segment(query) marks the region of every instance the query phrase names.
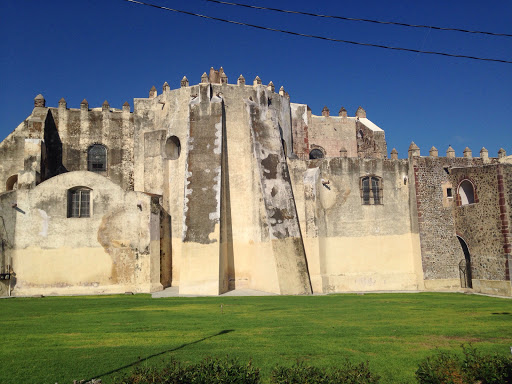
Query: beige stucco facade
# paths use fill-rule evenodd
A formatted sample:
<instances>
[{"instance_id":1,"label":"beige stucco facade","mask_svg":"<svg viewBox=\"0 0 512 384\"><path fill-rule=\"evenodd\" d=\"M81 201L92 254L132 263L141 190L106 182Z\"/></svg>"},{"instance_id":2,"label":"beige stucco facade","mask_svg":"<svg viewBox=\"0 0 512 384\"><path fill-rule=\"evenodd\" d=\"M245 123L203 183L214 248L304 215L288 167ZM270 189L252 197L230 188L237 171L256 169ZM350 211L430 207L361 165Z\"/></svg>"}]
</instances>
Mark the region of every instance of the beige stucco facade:
<instances>
[{"instance_id":1,"label":"beige stucco facade","mask_svg":"<svg viewBox=\"0 0 512 384\"><path fill-rule=\"evenodd\" d=\"M86 99L74 110L62 98L56 107L47 107L43 96L36 97L33 113L0 144L0 215L3 219L0 235L2 241L0 295L67 294L91 294L125 292L150 292L177 285L181 294L218 295L233 289L247 288L281 294L299 294L393 290L462 290L457 263L465 257L461 248L453 246L464 223L457 219L457 207L448 191L458 183L443 174L426 174L449 167L481 167L477 161L439 160L439 168L431 167L413 146L407 159L398 159L395 152L388 158L384 131L369 119L361 106L352 117L342 108L333 116L326 107L317 117L306 104L293 103L283 88L276 92L273 84L263 85L259 78L248 84L241 75L235 83L229 83L225 72L212 70L193 86L183 77L180 88L172 90L166 82L160 94L153 86L147 98L138 98L116 110L106 102L99 108L89 108ZM472 290L510 295L510 276L496 272L491 280L477 279ZM503 159L499 192L504 194L501 217L510 217L510 168ZM439 255L441 261L431 262L430 244L435 244L435 222L445 229L441 237L450 253ZM501 248L496 247L496 260L506 260L510 240L507 234ZM499 163L487 156L484 164ZM497 261L496 270L509 268ZM437 268L444 262L449 273ZM500 229L510 231L503 219ZM442 212L441 222L434 210Z\"/></svg>"}]
</instances>

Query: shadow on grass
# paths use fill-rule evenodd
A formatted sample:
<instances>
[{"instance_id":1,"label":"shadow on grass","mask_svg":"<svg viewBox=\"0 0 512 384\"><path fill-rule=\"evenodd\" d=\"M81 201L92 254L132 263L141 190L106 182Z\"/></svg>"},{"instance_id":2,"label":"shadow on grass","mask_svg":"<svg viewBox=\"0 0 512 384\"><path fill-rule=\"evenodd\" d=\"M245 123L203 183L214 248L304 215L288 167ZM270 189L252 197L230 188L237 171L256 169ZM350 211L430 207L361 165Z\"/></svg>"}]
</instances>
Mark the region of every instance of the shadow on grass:
<instances>
[{"instance_id":1,"label":"shadow on grass","mask_svg":"<svg viewBox=\"0 0 512 384\"><path fill-rule=\"evenodd\" d=\"M93 379L97 379L107 375L109 375L134 366L140 363L167 353L176 351L185 348L185 347L199 343L211 338L232 332L235 330L223 330L217 333L203 338L192 342L183 344L177 347L173 348L141 358L133 362L107 372L101 373L103 374L93 376L90 378L85 380L85 382L91 381Z\"/></svg>"}]
</instances>

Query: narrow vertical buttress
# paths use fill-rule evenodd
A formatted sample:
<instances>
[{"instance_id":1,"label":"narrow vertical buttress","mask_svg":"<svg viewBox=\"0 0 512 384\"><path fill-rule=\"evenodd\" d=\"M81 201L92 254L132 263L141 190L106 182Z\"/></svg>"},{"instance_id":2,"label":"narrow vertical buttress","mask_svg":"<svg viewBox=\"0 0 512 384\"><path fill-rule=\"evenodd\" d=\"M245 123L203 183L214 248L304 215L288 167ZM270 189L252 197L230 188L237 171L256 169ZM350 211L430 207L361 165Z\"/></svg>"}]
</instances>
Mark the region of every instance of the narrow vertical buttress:
<instances>
[{"instance_id":1,"label":"narrow vertical buttress","mask_svg":"<svg viewBox=\"0 0 512 384\"><path fill-rule=\"evenodd\" d=\"M211 86L207 84L198 86L198 94L192 96L189 105L189 136L187 144L187 151L184 198L182 263L180 275L180 294L200 294L217 295L227 290L227 277L225 261L221 251L221 226L223 127L224 123L223 104L222 98L211 94Z\"/></svg>"},{"instance_id":2,"label":"narrow vertical buttress","mask_svg":"<svg viewBox=\"0 0 512 384\"><path fill-rule=\"evenodd\" d=\"M266 216L265 220L270 236L281 294L311 294L312 292L305 252L294 200L291 182L281 139L276 111L270 108L264 90L260 89L256 101L246 100L252 139L253 153L259 170L262 195L265 207Z\"/></svg>"}]
</instances>

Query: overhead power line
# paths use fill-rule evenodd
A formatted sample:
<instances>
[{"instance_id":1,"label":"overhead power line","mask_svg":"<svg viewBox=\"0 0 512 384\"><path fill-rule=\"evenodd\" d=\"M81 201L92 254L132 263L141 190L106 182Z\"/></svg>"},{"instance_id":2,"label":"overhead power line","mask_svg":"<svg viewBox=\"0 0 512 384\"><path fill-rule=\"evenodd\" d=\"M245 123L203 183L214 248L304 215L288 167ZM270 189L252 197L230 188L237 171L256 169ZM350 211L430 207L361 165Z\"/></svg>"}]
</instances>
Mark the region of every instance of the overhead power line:
<instances>
[{"instance_id":1,"label":"overhead power line","mask_svg":"<svg viewBox=\"0 0 512 384\"><path fill-rule=\"evenodd\" d=\"M454 54L432 51L426 51L407 48L387 46L378 44L366 43L347 40L342 39L338 39L290 31L272 28L246 23L209 16L162 6L135 0L122 0L127 2L151 7L163 10L180 13L203 18L222 22L232 24L245 26L262 30L265 30L303 37L307 37L327 41L363 46L373 47L399 51L411 52L415 53L437 55L449 57L470 59L475 60L512 64L512 61L506 60Z\"/></svg>"},{"instance_id":2,"label":"overhead power line","mask_svg":"<svg viewBox=\"0 0 512 384\"><path fill-rule=\"evenodd\" d=\"M406 27L423 28L447 31L453 31L476 34L482 34L494 36L512 37L512 34L470 30L458 28L451 28L427 25L416 24L412 24L397 22L358 18L346 17L342 16L318 14L307 12L289 10L267 7L258 6L217 0L204 0L204 1L221 4L262 10L267 10L277 12L310 16L315 17L336 19L343 20L364 22L388 25L394 25Z\"/></svg>"}]
</instances>

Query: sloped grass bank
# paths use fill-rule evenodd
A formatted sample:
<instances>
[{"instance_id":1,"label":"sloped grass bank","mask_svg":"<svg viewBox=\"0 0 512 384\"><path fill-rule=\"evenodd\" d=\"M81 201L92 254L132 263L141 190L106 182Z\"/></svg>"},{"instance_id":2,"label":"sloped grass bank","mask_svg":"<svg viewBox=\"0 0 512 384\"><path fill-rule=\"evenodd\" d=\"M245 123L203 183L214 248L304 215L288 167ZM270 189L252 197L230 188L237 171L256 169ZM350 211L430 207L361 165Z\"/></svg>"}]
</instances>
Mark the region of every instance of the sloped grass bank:
<instances>
[{"instance_id":1,"label":"sloped grass bank","mask_svg":"<svg viewBox=\"0 0 512 384\"><path fill-rule=\"evenodd\" d=\"M355 363L369 361L370 370L381 376L381 383L413 383L417 365L435 350L460 352L460 345L470 343L484 353L508 354L512 343L512 301L507 299L457 294L376 294L354 295L183 298L152 299L149 295L123 296L18 298L2 300L2 313L0 317L0 382L5 383L70 383L75 379L101 378L106 384L137 366L158 366L175 358L185 362L197 363L207 356L218 357L228 356L251 362L260 368L263 381L267 380L275 364L292 366L298 359L316 367L334 367L348 359Z\"/></svg>"}]
</instances>

